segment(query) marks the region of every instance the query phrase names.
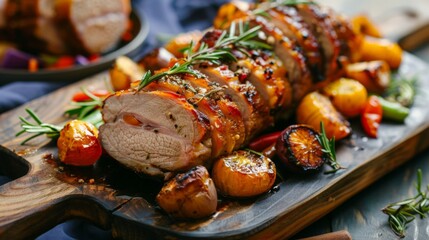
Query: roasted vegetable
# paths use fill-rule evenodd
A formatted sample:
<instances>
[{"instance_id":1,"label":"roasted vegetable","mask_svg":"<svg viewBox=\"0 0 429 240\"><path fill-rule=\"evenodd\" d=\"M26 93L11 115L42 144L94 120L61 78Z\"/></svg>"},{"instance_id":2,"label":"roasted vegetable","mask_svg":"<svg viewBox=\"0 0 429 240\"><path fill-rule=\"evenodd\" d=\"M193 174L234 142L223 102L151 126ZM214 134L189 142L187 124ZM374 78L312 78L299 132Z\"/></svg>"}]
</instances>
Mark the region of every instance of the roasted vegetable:
<instances>
[{"instance_id":1,"label":"roasted vegetable","mask_svg":"<svg viewBox=\"0 0 429 240\"><path fill-rule=\"evenodd\" d=\"M378 38L379 38L383 37L379 30L375 25L367 16L363 15L359 15L354 17L351 19L351 22L354 32Z\"/></svg>"},{"instance_id":2,"label":"roasted vegetable","mask_svg":"<svg viewBox=\"0 0 429 240\"><path fill-rule=\"evenodd\" d=\"M383 96L386 100L393 102L396 102L400 104L405 107L409 107L413 104L415 95L416 93L416 79L413 78L409 79L403 78L399 78L397 79L396 79L391 83Z\"/></svg>"},{"instance_id":3,"label":"roasted vegetable","mask_svg":"<svg viewBox=\"0 0 429 240\"><path fill-rule=\"evenodd\" d=\"M72 98L72 101L76 102L80 102L89 101L93 100L88 94L83 91L82 91L75 93ZM95 90L87 91L95 97L104 98L110 95L110 92L106 90L102 89L99 89Z\"/></svg>"},{"instance_id":4,"label":"roasted vegetable","mask_svg":"<svg viewBox=\"0 0 429 240\"><path fill-rule=\"evenodd\" d=\"M136 63L127 57L121 56L114 61L113 67L109 71L111 83L114 90L116 91L129 89L132 82L140 80L144 74L144 69Z\"/></svg>"},{"instance_id":5,"label":"roasted vegetable","mask_svg":"<svg viewBox=\"0 0 429 240\"><path fill-rule=\"evenodd\" d=\"M205 167L201 166L197 166L187 172L176 175L176 177L167 182L156 197L156 201L162 209L170 215L176 218L191 218L195 219L209 216L216 211L217 203L217 194L215 186Z\"/></svg>"},{"instance_id":6,"label":"roasted vegetable","mask_svg":"<svg viewBox=\"0 0 429 240\"><path fill-rule=\"evenodd\" d=\"M350 64L346 67L346 77L357 80L358 81L365 86L366 89L370 92L381 94L383 92L384 92L389 85L391 81L390 75L391 73L389 65L384 61L380 61L376 60L378 61L362 62Z\"/></svg>"},{"instance_id":7,"label":"roasted vegetable","mask_svg":"<svg viewBox=\"0 0 429 240\"><path fill-rule=\"evenodd\" d=\"M175 57L179 58L184 56L182 50L187 47L188 47L191 42L196 43L201 40L202 34L200 31L193 31L188 33L180 34L178 35L169 41L164 47L168 52L172 53Z\"/></svg>"},{"instance_id":8,"label":"roasted vegetable","mask_svg":"<svg viewBox=\"0 0 429 240\"><path fill-rule=\"evenodd\" d=\"M386 119L397 121L400 122L404 122L407 117L409 114L409 109L396 102L392 102L388 101L381 97L379 97L379 100L381 104L383 112L383 116L385 120Z\"/></svg>"},{"instance_id":9,"label":"roasted vegetable","mask_svg":"<svg viewBox=\"0 0 429 240\"><path fill-rule=\"evenodd\" d=\"M291 125L282 132L276 143L276 151L278 156L290 171L301 173L306 172L314 172L320 169L326 161L326 157L324 153L321 145L317 138L319 133L310 126L302 125Z\"/></svg>"},{"instance_id":10,"label":"roasted vegetable","mask_svg":"<svg viewBox=\"0 0 429 240\"><path fill-rule=\"evenodd\" d=\"M250 143L249 146L250 149L259 152L261 152L270 146L277 141L277 140L281 134L281 131L277 131L279 132L269 133L264 135L257 138Z\"/></svg>"},{"instance_id":11,"label":"roasted vegetable","mask_svg":"<svg viewBox=\"0 0 429 240\"><path fill-rule=\"evenodd\" d=\"M377 134L380 123L382 119L383 112L381 104L378 97L376 96L372 96L370 97L369 97L365 107L361 116L361 123L364 130L368 137L377 138Z\"/></svg>"},{"instance_id":12,"label":"roasted vegetable","mask_svg":"<svg viewBox=\"0 0 429 240\"><path fill-rule=\"evenodd\" d=\"M66 124L60 132L60 135L57 141L57 143L59 158L62 162L69 165L80 166L89 166L93 164L101 157L102 151L101 145L98 138L98 130L90 123L79 120L72 120Z\"/></svg>"},{"instance_id":13,"label":"roasted vegetable","mask_svg":"<svg viewBox=\"0 0 429 240\"><path fill-rule=\"evenodd\" d=\"M328 96L337 110L346 117L355 117L361 113L366 103L367 97L367 90L362 84L355 80L345 78L341 78L327 85L322 91L324 95Z\"/></svg>"},{"instance_id":14,"label":"roasted vegetable","mask_svg":"<svg viewBox=\"0 0 429 240\"><path fill-rule=\"evenodd\" d=\"M276 171L275 164L268 158L262 155L258 155L249 151L241 150L219 159L214 164L212 172L212 177L219 192L225 196L236 197L253 197L268 191L273 185L276 178Z\"/></svg>"},{"instance_id":15,"label":"roasted vegetable","mask_svg":"<svg viewBox=\"0 0 429 240\"><path fill-rule=\"evenodd\" d=\"M364 61L383 60L386 61L391 69L396 69L400 66L402 59L402 50L398 44L390 41L386 39L381 39L369 37L365 37L362 42L360 49L360 54L361 56L359 60Z\"/></svg>"},{"instance_id":16,"label":"roasted vegetable","mask_svg":"<svg viewBox=\"0 0 429 240\"><path fill-rule=\"evenodd\" d=\"M335 137L336 140L340 140L347 136L351 133L351 129L350 124L335 108L330 101L329 98L317 92L313 92L306 95L302 100L298 107L296 112L297 122L301 124L306 124L310 126L319 131L320 131L320 122L323 121L325 128L328 139L329 138Z\"/></svg>"}]
</instances>

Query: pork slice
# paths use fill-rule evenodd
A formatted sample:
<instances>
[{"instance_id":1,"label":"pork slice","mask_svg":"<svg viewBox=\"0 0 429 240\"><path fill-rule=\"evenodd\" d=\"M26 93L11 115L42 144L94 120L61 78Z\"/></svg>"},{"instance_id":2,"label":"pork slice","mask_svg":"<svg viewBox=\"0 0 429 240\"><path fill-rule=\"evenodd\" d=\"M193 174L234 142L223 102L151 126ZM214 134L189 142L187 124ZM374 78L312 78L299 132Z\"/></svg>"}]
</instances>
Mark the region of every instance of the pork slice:
<instances>
[{"instance_id":1,"label":"pork slice","mask_svg":"<svg viewBox=\"0 0 429 240\"><path fill-rule=\"evenodd\" d=\"M249 81L253 85L264 100L272 112L275 112L283 110L291 106L292 98L292 92L290 84L286 77L286 70L281 61L270 51L260 51L252 50L250 57L239 53L235 54L239 61L230 64L231 70L235 72L241 82Z\"/></svg>"},{"instance_id":2,"label":"pork slice","mask_svg":"<svg viewBox=\"0 0 429 240\"><path fill-rule=\"evenodd\" d=\"M293 105L297 104L305 94L309 92L312 86L312 82L311 75L307 66L305 57L301 49L288 38L276 27L264 18L260 16L248 19L251 26L261 26L260 38L273 46L273 50L276 55L283 62L283 66L287 69L286 75L287 73L286 79L288 79L292 87L293 95Z\"/></svg>"},{"instance_id":3,"label":"pork slice","mask_svg":"<svg viewBox=\"0 0 429 240\"><path fill-rule=\"evenodd\" d=\"M243 122L243 120L239 119L240 122L235 123L231 117L237 117L237 112L233 110L235 104L221 96L218 92L223 89L218 85L214 84L207 80L202 78L197 78L192 75L176 75L172 76L167 76L159 80L148 85L144 90L147 91L161 90L174 92L181 95L199 111L205 114L210 123L212 149L211 153L213 158L229 153L241 146L245 135L240 126ZM238 118L242 117L238 112Z\"/></svg>"},{"instance_id":4,"label":"pork slice","mask_svg":"<svg viewBox=\"0 0 429 240\"><path fill-rule=\"evenodd\" d=\"M273 120L270 114L270 110L253 85L249 82L241 83L232 71L225 65L216 67L206 66L199 66L199 70L206 75L207 75L210 80L222 86L227 86L221 90L227 95L239 108L244 121L245 129L246 127L246 142L265 128L267 125L272 124Z\"/></svg>"},{"instance_id":5,"label":"pork slice","mask_svg":"<svg viewBox=\"0 0 429 240\"><path fill-rule=\"evenodd\" d=\"M129 92L118 93L106 99L102 110L103 118L105 122L100 128L100 140L107 153L122 164L136 171L155 176L162 176L166 173L171 172L183 171L197 165L204 165L211 154L211 144L206 135L210 131L206 117L178 94L159 91L153 92L141 92L137 93Z\"/></svg>"},{"instance_id":6,"label":"pork slice","mask_svg":"<svg viewBox=\"0 0 429 240\"><path fill-rule=\"evenodd\" d=\"M326 12L323 12L319 6L315 4L301 4L294 6L298 11L304 20L310 27L312 31L318 40L319 44L322 49L322 55L324 59L325 65L324 67L325 77L328 81L335 78L338 74L338 59L340 51L340 42L338 41L338 37L329 16Z\"/></svg>"},{"instance_id":7,"label":"pork slice","mask_svg":"<svg viewBox=\"0 0 429 240\"><path fill-rule=\"evenodd\" d=\"M307 24L302 18L295 8L279 6L278 8L270 10L268 12L270 18L268 20L278 28L282 31L282 33L300 47L302 48L304 55L306 59L307 65L312 75L313 81L319 81L324 80L323 63L323 59L321 56L321 50L319 46L318 42L315 36Z\"/></svg>"}]
</instances>

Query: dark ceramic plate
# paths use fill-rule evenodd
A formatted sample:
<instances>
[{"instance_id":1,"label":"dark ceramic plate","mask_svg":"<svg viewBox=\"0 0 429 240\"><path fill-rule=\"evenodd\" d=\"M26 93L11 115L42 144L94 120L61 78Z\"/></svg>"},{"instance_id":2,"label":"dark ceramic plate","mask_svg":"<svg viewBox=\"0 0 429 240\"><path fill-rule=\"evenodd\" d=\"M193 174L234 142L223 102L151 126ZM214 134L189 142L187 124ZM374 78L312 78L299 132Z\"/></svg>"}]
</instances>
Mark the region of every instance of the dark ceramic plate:
<instances>
[{"instance_id":1,"label":"dark ceramic plate","mask_svg":"<svg viewBox=\"0 0 429 240\"><path fill-rule=\"evenodd\" d=\"M77 81L94 74L102 71L110 67L114 60L119 56L126 55L132 58L138 54L140 47L148 36L149 26L142 12L140 11L133 11L130 17L133 22L133 27L132 31L134 38L129 42L120 44L114 49L102 55L98 61L84 65L75 66L67 69L47 70L42 69L36 72L32 73L25 70L11 69L0 69L0 82L19 81Z\"/></svg>"}]
</instances>

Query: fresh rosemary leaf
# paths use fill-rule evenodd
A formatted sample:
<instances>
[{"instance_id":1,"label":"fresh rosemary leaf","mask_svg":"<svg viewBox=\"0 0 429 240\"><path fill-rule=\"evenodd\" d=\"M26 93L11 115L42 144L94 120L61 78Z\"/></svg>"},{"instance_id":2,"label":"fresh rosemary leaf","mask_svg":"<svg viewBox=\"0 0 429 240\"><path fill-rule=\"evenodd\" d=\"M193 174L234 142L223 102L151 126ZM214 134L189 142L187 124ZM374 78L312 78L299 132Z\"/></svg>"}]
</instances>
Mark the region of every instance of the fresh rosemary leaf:
<instances>
[{"instance_id":1,"label":"fresh rosemary leaf","mask_svg":"<svg viewBox=\"0 0 429 240\"><path fill-rule=\"evenodd\" d=\"M137 88L137 92L141 90L152 82L158 80L167 75L183 74L184 73L193 75L197 77L202 77L200 73L192 68L192 65L204 62L209 62L218 65L225 61L229 62L237 60L232 53L232 51L235 47L241 51L246 51L243 49L271 49L271 46L253 40L257 35L261 27L259 26L249 29L247 25L240 22L238 26L240 34L236 35L236 24L232 22L229 31L223 31L213 46L209 47L206 43L202 43L194 53L195 45L192 41L188 47L184 48L183 51L186 57L167 70L162 72L154 73L147 71L143 76Z\"/></svg>"},{"instance_id":2,"label":"fresh rosemary leaf","mask_svg":"<svg viewBox=\"0 0 429 240\"><path fill-rule=\"evenodd\" d=\"M15 135L19 136L25 133L34 133L34 134L27 138L22 142L21 143L22 145L35 138L46 134L49 138L55 138L59 136L59 132L61 131L62 127L63 126L59 126L50 124L43 123L37 115L30 109L25 109L26 111L34 121L36 123L30 123L32 122L28 121L22 117L20 117L22 130Z\"/></svg>"},{"instance_id":3,"label":"fresh rosemary leaf","mask_svg":"<svg viewBox=\"0 0 429 240\"><path fill-rule=\"evenodd\" d=\"M389 225L394 233L400 237L405 237L405 232L408 224L414 220L416 215L420 216L422 218L427 217L429 210L429 199L428 197L429 185L427 186L426 191L422 191L422 172L420 168L417 172L417 182L415 186L417 193L414 197L394 203L390 204L381 210L388 216Z\"/></svg>"},{"instance_id":4,"label":"fresh rosemary leaf","mask_svg":"<svg viewBox=\"0 0 429 240\"><path fill-rule=\"evenodd\" d=\"M337 161L336 159L335 144L335 138L333 138L329 140L326 134L323 122L320 122L320 129L321 133L320 134L316 136L318 140L322 147L322 151L328 156L328 165L333 169L325 172L325 174L329 174L334 173L341 169L346 169L340 165Z\"/></svg>"}]
</instances>

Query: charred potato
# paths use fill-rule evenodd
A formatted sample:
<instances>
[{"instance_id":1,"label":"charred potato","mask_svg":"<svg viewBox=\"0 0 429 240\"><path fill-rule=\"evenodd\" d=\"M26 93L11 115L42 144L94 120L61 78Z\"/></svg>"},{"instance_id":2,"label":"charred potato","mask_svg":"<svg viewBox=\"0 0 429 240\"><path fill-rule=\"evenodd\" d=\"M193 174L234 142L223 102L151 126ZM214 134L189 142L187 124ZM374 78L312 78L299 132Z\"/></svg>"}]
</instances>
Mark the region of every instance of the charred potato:
<instances>
[{"instance_id":1,"label":"charred potato","mask_svg":"<svg viewBox=\"0 0 429 240\"><path fill-rule=\"evenodd\" d=\"M320 123L322 120L325 126L326 133L328 138L333 138L334 136L336 140L343 139L351 133L351 129L350 124L335 108L327 97L318 92L311 92L304 97L298 107L296 112L297 122L301 124L306 124L320 131Z\"/></svg>"},{"instance_id":2,"label":"charred potato","mask_svg":"<svg viewBox=\"0 0 429 240\"><path fill-rule=\"evenodd\" d=\"M326 160L326 158L321 145L317 138L319 133L310 126L302 125L291 125L282 132L276 143L276 152L278 156L290 171L300 173L311 172L315 172L321 169Z\"/></svg>"},{"instance_id":3,"label":"charred potato","mask_svg":"<svg viewBox=\"0 0 429 240\"><path fill-rule=\"evenodd\" d=\"M130 88L132 82L140 80L144 74L144 69L136 63L129 58L124 56L121 56L116 59L112 67L109 72L110 77L112 86L115 91L126 90Z\"/></svg>"},{"instance_id":4,"label":"charred potato","mask_svg":"<svg viewBox=\"0 0 429 240\"><path fill-rule=\"evenodd\" d=\"M95 163L100 157L102 153L102 148L98 138L98 130L90 123L78 120L72 120L66 124L60 132L60 135L57 141L57 143L59 158L62 162L68 165L79 166L89 166Z\"/></svg>"},{"instance_id":5,"label":"charred potato","mask_svg":"<svg viewBox=\"0 0 429 240\"><path fill-rule=\"evenodd\" d=\"M365 87L359 82L355 80L345 78L341 78L329 84L323 88L322 93L327 96L328 96L331 101L337 110L344 116L348 118L358 116L362 111L365 106L367 99L367 91Z\"/></svg>"},{"instance_id":6,"label":"charred potato","mask_svg":"<svg viewBox=\"0 0 429 240\"><path fill-rule=\"evenodd\" d=\"M365 86L366 89L370 92L376 93L380 94L386 90L389 85L391 81L390 76L391 71L389 65L384 61L375 60L377 61L362 62L350 64L346 67L346 77L357 80L358 81Z\"/></svg>"},{"instance_id":7,"label":"charred potato","mask_svg":"<svg viewBox=\"0 0 429 240\"><path fill-rule=\"evenodd\" d=\"M176 218L188 218L195 219L209 216L216 211L217 203L217 194L215 186L212 179L209 177L209 173L204 166L198 166L185 173L178 174L177 176L166 183L156 197L156 201L162 209L170 215Z\"/></svg>"},{"instance_id":8,"label":"charred potato","mask_svg":"<svg viewBox=\"0 0 429 240\"><path fill-rule=\"evenodd\" d=\"M276 178L276 170L275 165L269 158L246 151L241 150L233 153L232 154L219 159L215 161L212 171L212 177L218 190L222 195L241 198L257 196L270 190L274 183Z\"/></svg>"}]
</instances>

